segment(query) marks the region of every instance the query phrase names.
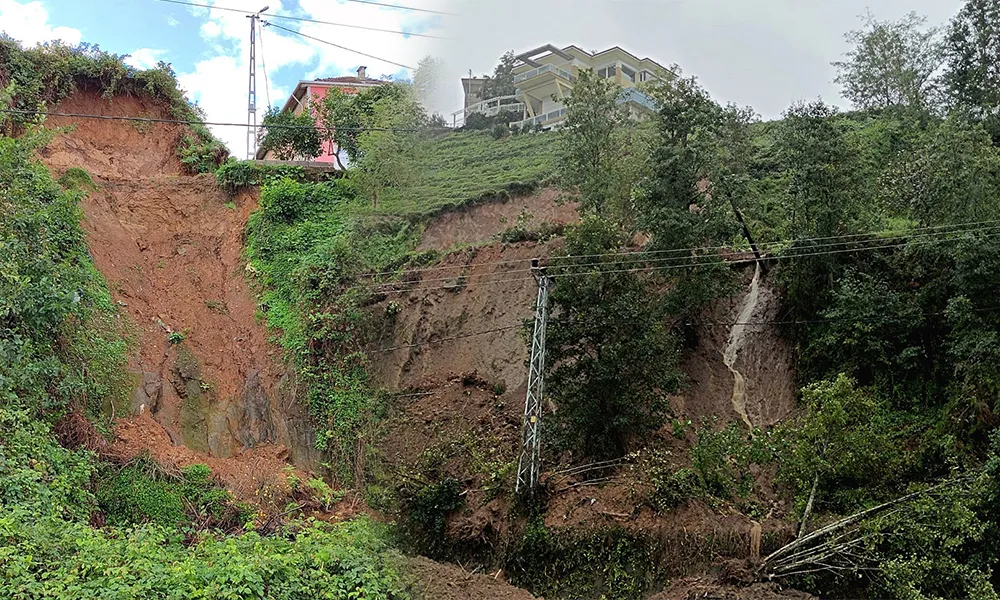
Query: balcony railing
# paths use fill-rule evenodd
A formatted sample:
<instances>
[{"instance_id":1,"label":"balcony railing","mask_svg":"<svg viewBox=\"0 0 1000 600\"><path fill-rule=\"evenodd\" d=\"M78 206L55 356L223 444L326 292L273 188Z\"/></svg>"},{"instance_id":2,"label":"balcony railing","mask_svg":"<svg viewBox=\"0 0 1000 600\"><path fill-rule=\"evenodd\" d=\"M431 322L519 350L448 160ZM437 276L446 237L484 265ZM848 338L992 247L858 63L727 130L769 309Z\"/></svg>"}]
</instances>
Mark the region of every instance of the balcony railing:
<instances>
[{"instance_id":1,"label":"balcony railing","mask_svg":"<svg viewBox=\"0 0 1000 600\"><path fill-rule=\"evenodd\" d=\"M636 88L626 88L619 97L618 102L620 104L631 102L635 103L648 109L653 111L658 110L654 100L648 95Z\"/></svg>"},{"instance_id":2,"label":"balcony railing","mask_svg":"<svg viewBox=\"0 0 1000 600\"><path fill-rule=\"evenodd\" d=\"M492 117L502 112L513 112L523 114L526 108L524 103L517 101L517 97L513 95L509 95L485 100L470 106L454 113L453 116L457 124L459 116L464 123L468 115L479 113L487 117Z\"/></svg>"},{"instance_id":3,"label":"balcony railing","mask_svg":"<svg viewBox=\"0 0 1000 600\"><path fill-rule=\"evenodd\" d=\"M511 127L523 127L526 125L533 127L537 125L547 125L564 118L567 113L567 109L563 108L548 113L531 118L526 119L522 121L511 123Z\"/></svg>"},{"instance_id":4,"label":"balcony railing","mask_svg":"<svg viewBox=\"0 0 1000 600\"><path fill-rule=\"evenodd\" d=\"M516 84L546 73L551 72L564 79L571 82L575 82L576 78L567 70L551 65L544 65L514 76L514 83Z\"/></svg>"}]
</instances>

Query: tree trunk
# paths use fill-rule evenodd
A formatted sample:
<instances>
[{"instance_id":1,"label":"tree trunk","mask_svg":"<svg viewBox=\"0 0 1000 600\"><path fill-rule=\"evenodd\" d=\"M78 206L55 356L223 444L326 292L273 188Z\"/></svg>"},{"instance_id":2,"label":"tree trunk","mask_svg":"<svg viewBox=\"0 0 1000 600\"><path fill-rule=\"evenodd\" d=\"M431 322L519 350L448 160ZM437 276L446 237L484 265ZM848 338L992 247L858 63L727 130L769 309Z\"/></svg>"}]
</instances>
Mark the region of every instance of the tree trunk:
<instances>
[{"instance_id":1,"label":"tree trunk","mask_svg":"<svg viewBox=\"0 0 1000 600\"><path fill-rule=\"evenodd\" d=\"M808 519L812 511L819 480L819 474L817 473L814 478L813 482L806 506L801 520L800 527L797 539L801 539L805 533Z\"/></svg>"}]
</instances>

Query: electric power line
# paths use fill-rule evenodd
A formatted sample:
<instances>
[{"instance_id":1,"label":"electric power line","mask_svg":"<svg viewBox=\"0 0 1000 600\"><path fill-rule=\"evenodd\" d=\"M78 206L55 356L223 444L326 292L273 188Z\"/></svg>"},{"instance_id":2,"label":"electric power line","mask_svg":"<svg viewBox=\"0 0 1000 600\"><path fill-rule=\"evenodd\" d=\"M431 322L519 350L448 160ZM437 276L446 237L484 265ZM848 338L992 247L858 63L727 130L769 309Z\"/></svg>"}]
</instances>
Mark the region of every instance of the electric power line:
<instances>
[{"instance_id":1,"label":"electric power line","mask_svg":"<svg viewBox=\"0 0 1000 600\"><path fill-rule=\"evenodd\" d=\"M796 244L838 239L846 240L870 236L873 240L859 240L859 243L909 237L916 233L950 229L956 231L940 231L944 233L961 233L965 231L978 231L980 226L1000 225L1000 220L983 221L912 228L904 232L882 235L882 232L869 232L836 236L771 241L757 244L758 248L779 248ZM732 249L732 244L716 246L703 246L663 250L642 250L582 255L572 255L551 257L549 261L556 261L589 258L622 257L637 256L637 261L644 260L640 257L672 253L689 253ZM464 269L474 265L466 264L405 269L406 274L415 274L452 269ZM476 263L474 266L512 265L531 262L529 258ZM736 256L750 251L733 250L732 252L721 252L719 256ZM368 275L372 277L395 275L399 271L384 271ZM839 245L841 244L841 243L810 246L809 249ZM687 260L690 256L683 256L675 260ZM561 266L549 262L548 266ZM593 264L611 264L609 263L589 263ZM530 270L521 270L517 272L526 272ZM585 266L583 265L566 265L570 266Z\"/></svg>"},{"instance_id":2,"label":"electric power line","mask_svg":"<svg viewBox=\"0 0 1000 600\"><path fill-rule=\"evenodd\" d=\"M271 14L271 18L341 27L407 36L435 39L451 39L444 37L427 34L379 28L367 26L343 23L300 17ZM246 14L254 14L252 11L183 1L184 0L156 0L156 1L202 8Z\"/></svg>"},{"instance_id":3,"label":"electric power line","mask_svg":"<svg viewBox=\"0 0 1000 600\"><path fill-rule=\"evenodd\" d=\"M406 6L396 5L368 0L347 0L347 1L356 3L396 9L407 10L417 12L422 12L432 14L451 16L457 16L456 13Z\"/></svg>"},{"instance_id":4,"label":"electric power line","mask_svg":"<svg viewBox=\"0 0 1000 600\"><path fill-rule=\"evenodd\" d=\"M209 121L138 117L87 114L6 108L0 107L0 113L50 116L72 118L83 118L101 120L112 120L149 123L157 123L187 125L228 126L246 128L247 123L215 122ZM360 127L335 126L336 129L343 131L383 131L390 132L413 133L452 132L451 128L444 127L408 128ZM266 126L261 124L254 127L261 129L269 127L273 129L315 129L315 127L306 125L274 125Z\"/></svg>"},{"instance_id":5,"label":"electric power line","mask_svg":"<svg viewBox=\"0 0 1000 600\"><path fill-rule=\"evenodd\" d=\"M895 247L908 244L931 237L969 233L1000 235L1000 225L988 227L978 227L968 229L911 235L899 235L877 239L819 245L801 249L805 253L784 255L778 258L814 256L872 249ZM708 265L731 264L724 258L742 253L724 253L713 255L666 257L647 259L641 256L620 261L595 262L578 264L554 265L550 263L547 267L570 268L576 269L590 267L611 267L642 263L641 269L649 269L648 264L671 263L682 263L658 267L662 269L683 268ZM833 247L849 243L860 244L895 240L908 239L905 244L884 245L871 248L866 247L848 248L825 252L814 252L816 248ZM459 278L466 279L477 277L487 277L496 273L445 276L421 280L414 285L442 281L451 281ZM505 275L531 272L531 269L506 270ZM361 287L374 287L390 285L396 282L373 283ZM612 273L621 271L602 269L593 269L592 272ZM946 241L953 238L939 238L924 241L929 242Z\"/></svg>"},{"instance_id":6,"label":"electric power line","mask_svg":"<svg viewBox=\"0 0 1000 600\"><path fill-rule=\"evenodd\" d=\"M363 56L379 61L384 62L410 70L414 70L415 68L404 64L353 49L309 35L303 33L280 25L264 21L265 24L305 38Z\"/></svg>"},{"instance_id":7,"label":"electric power line","mask_svg":"<svg viewBox=\"0 0 1000 600\"><path fill-rule=\"evenodd\" d=\"M648 272L663 271L703 266L729 266L727 261L707 261L676 265L637 267L625 269L615 269L611 270L597 269L586 271L558 273L549 275L557 279L562 278L604 274ZM777 257L782 260L831 255L853 252L857 252L904 247L912 245L919 246L957 240L957 238L940 238L921 241L907 242L877 246L844 249L828 251L785 255ZM468 275L443 279L448 280L456 279L460 281L453 284L427 287L420 286L423 282L414 282L413 287L396 289L379 289L399 282L390 282L379 284L371 284L357 287L375 290L379 293L412 293L445 289L453 290L457 288L464 288L468 282L460 282L464 279L468 280ZM492 285L530 281L534 281L532 277L486 280L480 280L471 282L476 285ZM1000 231L983 235L980 239L1000 236ZM483 274L487 276L493 274Z\"/></svg>"}]
</instances>

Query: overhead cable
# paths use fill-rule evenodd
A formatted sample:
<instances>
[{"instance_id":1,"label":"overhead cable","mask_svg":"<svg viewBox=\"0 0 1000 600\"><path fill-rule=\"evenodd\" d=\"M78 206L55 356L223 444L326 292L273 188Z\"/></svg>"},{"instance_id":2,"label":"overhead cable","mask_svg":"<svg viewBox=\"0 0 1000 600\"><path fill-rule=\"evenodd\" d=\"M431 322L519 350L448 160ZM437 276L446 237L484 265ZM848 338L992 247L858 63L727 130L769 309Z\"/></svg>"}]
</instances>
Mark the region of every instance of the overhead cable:
<instances>
[{"instance_id":1,"label":"overhead cable","mask_svg":"<svg viewBox=\"0 0 1000 600\"><path fill-rule=\"evenodd\" d=\"M455 13L401 5L397 5L373 1L371 0L346 0L349 2L377 6L381 7L433 14L451 16L456 16Z\"/></svg>"},{"instance_id":2,"label":"overhead cable","mask_svg":"<svg viewBox=\"0 0 1000 600\"><path fill-rule=\"evenodd\" d=\"M786 247L791 245L839 239L846 241L840 243L809 246L810 249L839 245L853 239L868 237L872 240L859 240L854 243L862 243L868 241L880 241L905 237L915 237L914 233L937 231L944 233L959 233L965 231L978 231L985 225L1000 225L1000 220L992 220L944 225L917 227L898 233L884 234L880 231L811 238L802 238L758 243L757 247L761 249ZM716 250L731 250L731 252L721 252L717 256L730 256L749 253L751 250L735 250L731 244L716 246L702 246L662 250L643 250L611 252L595 254L556 256L548 260L553 261L593 258L605 258L657 256L661 254L706 252ZM469 265L457 264L405 270L409 274L455 269L467 269ZM478 263L474 266L511 265L530 263L530 259L524 258ZM395 275L399 270L379 272L368 276L374 277ZM682 260L691 257L685 256L677 259ZM550 262L548 266L559 266ZM949 228L956 231L943 231Z\"/></svg>"},{"instance_id":3,"label":"overhead cable","mask_svg":"<svg viewBox=\"0 0 1000 600\"><path fill-rule=\"evenodd\" d=\"M551 268L568 269L577 269L591 267L610 267L635 264L647 265L665 263L681 263L668 266L672 268L684 268L707 265L730 264L725 258L745 254L742 252L673 257L645 258L639 254L622 261L613 260L598 262L561 264L557 265L551 264L545 265ZM989 227L979 227L959 230L911 235L900 235L876 239L834 243L813 246L799 250L800 254L783 255L779 258L788 258L794 256L812 256L870 249L865 247L840 249L830 252L815 252L819 248L834 247L846 244L861 244L906 239L908 244L915 240L924 240L925 238L967 233L988 233L1000 235L1000 224ZM484 277L496 273L486 273L478 275L456 275L426 279L422 279L419 283L453 280L457 278ZM504 274L531 273L532 268L507 270ZM392 284L391 283L371 283L368 287ZM933 241L944 241L951 238L941 238ZM572 256L555 258L578 258ZM893 247L884 245L877 248ZM601 272L614 272L602 270ZM383 273L388 275L393 273Z\"/></svg>"},{"instance_id":4,"label":"overhead cable","mask_svg":"<svg viewBox=\"0 0 1000 600\"><path fill-rule=\"evenodd\" d=\"M308 18L274 14L270 14L269 18L326 25L347 28L394 34L410 37L418 37L434 39L450 39L445 37L427 34L379 28L367 26L343 23ZM187 2L182 0L158 0L156 1L202 8L246 14L257 14L252 11L240 9L191 2Z\"/></svg>"},{"instance_id":5,"label":"overhead cable","mask_svg":"<svg viewBox=\"0 0 1000 600\"><path fill-rule=\"evenodd\" d=\"M468 275L443 279L462 281L446 285L423 287L421 281L413 282L412 287L395 289L380 289L400 282L389 282L378 284L370 284L356 287L372 289L384 294L409 293L442 289L453 289L470 285L491 285L529 281L533 281L534 277L506 278L468 282ZM585 271L552 273L548 275L557 279L561 278L608 274L623 273L655 272L706 266L729 266L729 262L721 260L674 265L658 266L640 266L623 269L593 269ZM807 252L798 254L782 255L775 258L782 260L841 254L913 246L921 246L957 240L957 238L938 238L921 241L912 241L885 245L844 249L820 252ZM1000 236L1000 231L980 236L980 239ZM490 273L483 276L508 274ZM959 233L976 233L971 231Z\"/></svg>"},{"instance_id":6,"label":"overhead cable","mask_svg":"<svg viewBox=\"0 0 1000 600\"><path fill-rule=\"evenodd\" d=\"M138 117L88 114L6 108L0 108L0 113L50 116L72 118L81 118L101 120L114 120L147 123L158 123L188 125L227 126L246 128L246 123L217 122L209 121ZM378 131L415 133L450 132L455 130L445 127L409 128L361 127L353 127L334 125L335 128L341 131ZM271 125L267 126L260 124L249 127L277 129L315 129L315 127L306 125Z\"/></svg>"},{"instance_id":7,"label":"overhead cable","mask_svg":"<svg viewBox=\"0 0 1000 600\"><path fill-rule=\"evenodd\" d=\"M264 20L263 22L268 25L305 38L363 56L369 58L411 70L415 69L414 67L353 49L325 40L273 23Z\"/></svg>"}]
</instances>

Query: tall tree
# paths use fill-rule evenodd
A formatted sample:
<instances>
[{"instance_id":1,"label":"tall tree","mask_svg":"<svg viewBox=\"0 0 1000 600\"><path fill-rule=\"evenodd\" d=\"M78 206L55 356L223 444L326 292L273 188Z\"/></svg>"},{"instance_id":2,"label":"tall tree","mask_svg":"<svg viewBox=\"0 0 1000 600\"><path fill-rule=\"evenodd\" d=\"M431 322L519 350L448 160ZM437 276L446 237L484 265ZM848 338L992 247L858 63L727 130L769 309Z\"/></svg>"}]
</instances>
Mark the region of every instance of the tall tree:
<instances>
[{"instance_id":1,"label":"tall tree","mask_svg":"<svg viewBox=\"0 0 1000 600\"><path fill-rule=\"evenodd\" d=\"M599 78L591 70L581 72L572 94L567 101L567 118L563 128L562 153L562 179L579 190L583 210L620 223L626 230L634 221L634 197L637 184L647 174L651 127L647 124L630 120L627 108L619 102L622 89L607 79Z\"/></svg>"},{"instance_id":2,"label":"tall tree","mask_svg":"<svg viewBox=\"0 0 1000 600\"><path fill-rule=\"evenodd\" d=\"M351 177L369 197L376 208L385 191L389 189L398 189L412 183L418 175L413 166L416 162L419 137L414 130L426 122L426 116L410 89L403 86L394 86L399 88L399 94L386 94L373 103L358 138L358 151L360 157Z\"/></svg>"},{"instance_id":3,"label":"tall tree","mask_svg":"<svg viewBox=\"0 0 1000 600\"><path fill-rule=\"evenodd\" d=\"M273 107L267 110L262 123L265 133L260 145L261 149L266 152L271 151L281 160L309 160L319 156L322 151L320 135L315 126L314 118L307 110L297 115L290 111L283 111L279 108Z\"/></svg>"},{"instance_id":4,"label":"tall tree","mask_svg":"<svg viewBox=\"0 0 1000 600\"><path fill-rule=\"evenodd\" d=\"M547 333L547 391L557 404L555 440L564 448L595 458L614 458L622 456L634 441L641 440L663 424L668 411L667 394L675 390L679 382L678 347L664 323L662 308L642 277L626 268L611 253L619 251L630 240L611 222L591 215L567 234L565 248L570 257L555 260L559 266L552 269L558 280L552 291L553 314ZM594 255L605 255L604 259L595 260ZM561 272L571 276L559 277Z\"/></svg>"},{"instance_id":5,"label":"tall tree","mask_svg":"<svg viewBox=\"0 0 1000 600\"><path fill-rule=\"evenodd\" d=\"M514 95L516 91L513 71L517 61L513 52L509 51L502 56L491 77L487 77L482 88L482 98L486 100L494 98Z\"/></svg>"},{"instance_id":6,"label":"tall tree","mask_svg":"<svg viewBox=\"0 0 1000 600\"><path fill-rule=\"evenodd\" d=\"M945 81L950 97L957 107L965 110L978 118L984 119L1000 110L1000 0L967 0L950 24L946 37L945 48L947 59L947 69Z\"/></svg>"},{"instance_id":7,"label":"tall tree","mask_svg":"<svg viewBox=\"0 0 1000 600\"><path fill-rule=\"evenodd\" d=\"M646 249L658 252L669 251L674 269L665 272L671 274L676 285L668 296L672 312L679 314L694 311L729 288L731 274L716 260L704 261L706 251L696 249L714 246L731 239L738 229L729 201L714 192L716 183L726 179L725 174L730 167L724 150L729 128L735 121L728 122L726 113L693 78L675 80L649 88L659 107L654 120L655 130L650 174L639 197L638 227L652 235Z\"/></svg>"},{"instance_id":8,"label":"tall tree","mask_svg":"<svg viewBox=\"0 0 1000 600\"><path fill-rule=\"evenodd\" d=\"M843 86L842 95L860 109L884 109L897 106L911 107L921 110L933 108L938 104L938 81L936 74L944 62L943 47L940 38L940 27L924 28L927 18L911 12L898 21L879 21L869 12L862 17L864 28L850 32L844 37L855 46L847 55L847 60L831 63L839 70L835 82Z\"/></svg>"}]
</instances>

